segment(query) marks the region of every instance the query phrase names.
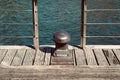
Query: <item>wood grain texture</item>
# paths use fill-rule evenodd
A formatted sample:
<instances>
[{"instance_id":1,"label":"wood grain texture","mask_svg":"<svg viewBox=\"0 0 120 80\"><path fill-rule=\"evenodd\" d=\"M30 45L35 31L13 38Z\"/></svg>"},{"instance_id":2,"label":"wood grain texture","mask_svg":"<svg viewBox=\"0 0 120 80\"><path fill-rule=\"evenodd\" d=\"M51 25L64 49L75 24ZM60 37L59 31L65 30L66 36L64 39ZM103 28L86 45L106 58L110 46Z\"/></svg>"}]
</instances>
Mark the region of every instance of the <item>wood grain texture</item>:
<instances>
[{"instance_id":1,"label":"wood grain texture","mask_svg":"<svg viewBox=\"0 0 120 80\"><path fill-rule=\"evenodd\" d=\"M27 68L29 67L23 68L0 68L0 78L1 80L3 79L16 80L20 79L18 80L119 80L120 78L120 68L118 67L79 67L71 66L73 67L67 66L62 67L58 66L52 66L48 67L42 66L44 67L37 67Z\"/></svg>"},{"instance_id":2,"label":"wood grain texture","mask_svg":"<svg viewBox=\"0 0 120 80\"><path fill-rule=\"evenodd\" d=\"M76 48L75 51L76 63L78 65L86 65L86 58L83 50L78 48Z\"/></svg>"},{"instance_id":3,"label":"wood grain texture","mask_svg":"<svg viewBox=\"0 0 120 80\"><path fill-rule=\"evenodd\" d=\"M45 57L45 52L44 52L40 50L39 49L36 53L36 55L34 65L44 65Z\"/></svg>"},{"instance_id":4,"label":"wood grain texture","mask_svg":"<svg viewBox=\"0 0 120 80\"><path fill-rule=\"evenodd\" d=\"M2 65L6 65L7 66L11 65L12 62L17 50L15 49L9 49L4 58L2 62L1 63Z\"/></svg>"},{"instance_id":5,"label":"wood grain texture","mask_svg":"<svg viewBox=\"0 0 120 80\"><path fill-rule=\"evenodd\" d=\"M4 58L5 55L7 51L7 49L0 49L0 64L1 62Z\"/></svg>"},{"instance_id":6,"label":"wood grain texture","mask_svg":"<svg viewBox=\"0 0 120 80\"><path fill-rule=\"evenodd\" d=\"M114 52L117 57L117 58L119 61L120 64L120 49L113 49Z\"/></svg>"},{"instance_id":7,"label":"wood grain texture","mask_svg":"<svg viewBox=\"0 0 120 80\"><path fill-rule=\"evenodd\" d=\"M26 65L32 66L34 62L34 58L36 54L35 55L35 50L34 49L30 49L26 51L26 53L23 63L24 66L28 66Z\"/></svg>"},{"instance_id":8,"label":"wood grain texture","mask_svg":"<svg viewBox=\"0 0 120 80\"><path fill-rule=\"evenodd\" d=\"M99 65L109 65L105 56L102 50L100 49L94 49L94 54L95 54Z\"/></svg>"},{"instance_id":9,"label":"wood grain texture","mask_svg":"<svg viewBox=\"0 0 120 80\"><path fill-rule=\"evenodd\" d=\"M85 48L84 50L86 57L88 66L89 65L97 65L97 63L93 52L92 49L88 48Z\"/></svg>"},{"instance_id":10,"label":"wood grain texture","mask_svg":"<svg viewBox=\"0 0 120 80\"><path fill-rule=\"evenodd\" d=\"M11 65L14 66L21 66L23 60L25 55L26 49L18 49L18 50L15 56Z\"/></svg>"},{"instance_id":11,"label":"wood grain texture","mask_svg":"<svg viewBox=\"0 0 120 80\"><path fill-rule=\"evenodd\" d=\"M32 0L32 5L33 19L33 37L34 35L33 41L35 49L39 49L39 36L38 29L39 31L38 26L38 9L37 0Z\"/></svg>"},{"instance_id":12,"label":"wood grain texture","mask_svg":"<svg viewBox=\"0 0 120 80\"><path fill-rule=\"evenodd\" d=\"M103 49L103 51L108 60L110 65L119 65L119 61L118 60L111 49Z\"/></svg>"}]
</instances>

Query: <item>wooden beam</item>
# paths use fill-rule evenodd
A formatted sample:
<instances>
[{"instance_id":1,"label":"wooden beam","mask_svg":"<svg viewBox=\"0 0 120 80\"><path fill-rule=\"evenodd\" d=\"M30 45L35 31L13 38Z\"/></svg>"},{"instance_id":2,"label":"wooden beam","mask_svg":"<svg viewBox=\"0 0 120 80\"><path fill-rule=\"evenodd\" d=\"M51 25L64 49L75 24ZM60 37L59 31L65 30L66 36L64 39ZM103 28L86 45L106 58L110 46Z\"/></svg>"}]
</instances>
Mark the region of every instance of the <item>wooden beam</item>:
<instances>
[{"instance_id":1,"label":"wooden beam","mask_svg":"<svg viewBox=\"0 0 120 80\"><path fill-rule=\"evenodd\" d=\"M36 52L34 49L30 49L26 51L25 57L23 62L23 66L32 66L34 63Z\"/></svg>"},{"instance_id":2,"label":"wooden beam","mask_svg":"<svg viewBox=\"0 0 120 80\"><path fill-rule=\"evenodd\" d=\"M87 10L86 1L87 0L82 0L81 9L81 46L84 50L86 43L86 21L87 13L85 11Z\"/></svg>"},{"instance_id":3,"label":"wooden beam","mask_svg":"<svg viewBox=\"0 0 120 80\"><path fill-rule=\"evenodd\" d=\"M86 58L83 50L78 48L75 48L76 63L78 65L86 65Z\"/></svg>"},{"instance_id":4,"label":"wooden beam","mask_svg":"<svg viewBox=\"0 0 120 80\"><path fill-rule=\"evenodd\" d=\"M97 62L94 54L91 48L85 48L84 50L86 57L88 66L89 65L97 65Z\"/></svg>"},{"instance_id":5,"label":"wooden beam","mask_svg":"<svg viewBox=\"0 0 120 80\"><path fill-rule=\"evenodd\" d=\"M0 68L0 80L41 80L39 79L44 80L119 80L120 78L120 67L115 66L113 67L92 67L94 66L90 67L81 67L77 66L79 67L70 66L72 67L68 66L63 67L57 66L38 66L40 67L36 67L28 68L30 67L23 68L19 67L21 68Z\"/></svg>"},{"instance_id":6,"label":"wooden beam","mask_svg":"<svg viewBox=\"0 0 120 80\"><path fill-rule=\"evenodd\" d=\"M93 51L97 59L98 64L99 66L104 65L109 65L105 56L102 50L103 49L94 49Z\"/></svg>"},{"instance_id":7,"label":"wooden beam","mask_svg":"<svg viewBox=\"0 0 120 80\"><path fill-rule=\"evenodd\" d=\"M38 11L37 6L38 8L37 4L37 0L32 0L32 4L33 12L33 28L34 36L33 40L35 49L39 49L39 39L38 26Z\"/></svg>"}]
</instances>

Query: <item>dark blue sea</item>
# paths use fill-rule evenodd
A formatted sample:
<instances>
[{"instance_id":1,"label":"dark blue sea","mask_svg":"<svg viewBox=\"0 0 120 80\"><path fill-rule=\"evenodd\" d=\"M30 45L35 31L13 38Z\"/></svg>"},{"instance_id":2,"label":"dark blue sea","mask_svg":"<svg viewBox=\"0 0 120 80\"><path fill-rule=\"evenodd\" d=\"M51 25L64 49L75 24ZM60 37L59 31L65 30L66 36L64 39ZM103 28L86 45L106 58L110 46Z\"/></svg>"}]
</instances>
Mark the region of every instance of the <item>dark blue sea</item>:
<instances>
[{"instance_id":1,"label":"dark blue sea","mask_svg":"<svg viewBox=\"0 0 120 80\"><path fill-rule=\"evenodd\" d=\"M50 44L54 44L53 40L52 39L53 34L58 31L63 30L67 31L71 36L71 39L70 44L75 45L79 45L80 43L80 38L81 32L80 34L81 26L81 0L38 0L39 28L39 34L40 42L39 40L40 45ZM0 36L31 36L33 35L32 18L32 0L0 0ZM96 11L94 12L88 12L87 18L87 22L90 23L120 23L120 11ZM120 25L116 24L117 25L97 25L93 24L95 25L87 25L87 36L120 36ZM87 0L87 8L90 9L120 9L120 0ZM33 40L28 38L13 38L15 37L8 38L4 37L0 37L0 45L31 45L33 44ZM105 44L103 45L109 44L111 45L116 44L120 44L120 38L87 38L87 44Z\"/></svg>"}]
</instances>

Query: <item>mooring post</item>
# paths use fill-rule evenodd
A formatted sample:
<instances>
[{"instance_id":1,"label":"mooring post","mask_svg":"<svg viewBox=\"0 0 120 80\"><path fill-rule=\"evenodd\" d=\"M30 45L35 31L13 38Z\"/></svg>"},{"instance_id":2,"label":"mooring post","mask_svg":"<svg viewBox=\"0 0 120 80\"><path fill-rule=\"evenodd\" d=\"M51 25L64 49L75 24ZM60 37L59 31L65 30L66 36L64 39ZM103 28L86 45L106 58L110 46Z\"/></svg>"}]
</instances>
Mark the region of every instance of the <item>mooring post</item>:
<instances>
[{"instance_id":1,"label":"mooring post","mask_svg":"<svg viewBox=\"0 0 120 80\"><path fill-rule=\"evenodd\" d=\"M67 32L62 30L63 31L56 32L53 37L53 39L55 43L55 49L54 56L67 56L69 54L68 43L70 40L70 36Z\"/></svg>"},{"instance_id":2,"label":"mooring post","mask_svg":"<svg viewBox=\"0 0 120 80\"><path fill-rule=\"evenodd\" d=\"M84 49L86 44L86 22L87 24L86 19L87 15L86 11L87 9L86 0L82 0L81 7L81 45L82 49Z\"/></svg>"},{"instance_id":3,"label":"mooring post","mask_svg":"<svg viewBox=\"0 0 120 80\"><path fill-rule=\"evenodd\" d=\"M33 39L34 47L35 49L39 49L39 38L38 25L38 11L37 0L32 0L32 4L33 16Z\"/></svg>"}]
</instances>

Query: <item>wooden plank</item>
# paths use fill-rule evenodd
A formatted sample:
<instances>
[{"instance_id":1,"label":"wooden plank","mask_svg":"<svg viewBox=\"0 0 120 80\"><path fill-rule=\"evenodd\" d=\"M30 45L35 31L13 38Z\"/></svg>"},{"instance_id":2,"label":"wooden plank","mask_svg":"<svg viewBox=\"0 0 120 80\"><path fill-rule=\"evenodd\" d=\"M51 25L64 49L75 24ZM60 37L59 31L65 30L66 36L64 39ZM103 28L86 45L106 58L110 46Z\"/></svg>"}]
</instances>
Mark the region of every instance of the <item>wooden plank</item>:
<instances>
[{"instance_id":1,"label":"wooden plank","mask_svg":"<svg viewBox=\"0 0 120 80\"><path fill-rule=\"evenodd\" d=\"M23 62L23 66L29 66L27 65L32 66L33 65L35 56L36 54L35 55L35 50L33 49L28 49L26 52L26 54Z\"/></svg>"},{"instance_id":2,"label":"wooden plank","mask_svg":"<svg viewBox=\"0 0 120 80\"><path fill-rule=\"evenodd\" d=\"M76 63L78 65L86 65L86 60L84 52L82 49L76 48L75 51Z\"/></svg>"},{"instance_id":3,"label":"wooden plank","mask_svg":"<svg viewBox=\"0 0 120 80\"><path fill-rule=\"evenodd\" d=\"M52 52L51 48L45 48L45 53L46 51L45 57L45 61L44 65L50 65L51 53Z\"/></svg>"},{"instance_id":4,"label":"wooden plank","mask_svg":"<svg viewBox=\"0 0 120 80\"><path fill-rule=\"evenodd\" d=\"M86 30L87 16L87 12L85 12L87 9L86 0L82 0L81 4L82 2L81 7L81 46L84 50L86 43Z\"/></svg>"},{"instance_id":5,"label":"wooden plank","mask_svg":"<svg viewBox=\"0 0 120 80\"><path fill-rule=\"evenodd\" d=\"M12 62L15 55L17 51L16 49L8 49L8 53L7 51L6 55L1 63L2 65L6 65L7 66L11 65Z\"/></svg>"},{"instance_id":6,"label":"wooden plank","mask_svg":"<svg viewBox=\"0 0 120 80\"><path fill-rule=\"evenodd\" d=\"M45 57L45 52L44 52L41 50L37 50L35 60L34 65L44 65Z\"/></svg>"},{"instance_id":7,"label":"wooden plank","mask_svg":"<svg viewBox=\"0 0 120 80\"><path fill-rule=\"evenodd\" d=\"M38 26L38 9L37 0L32 0L32 4L33 18L33 30L34 36L33 40L35 49L39 49L39 36L38 29L39 31Z\"/></svg>"},{"instance_id":8,"label":"wooden plank","mask_svg":"<svg viewBox=\"0 0 120 80\"><path fill-rule=\"evenodd\" d=\"M118 65L119 63L119 62L111 49L103 49L103 51L106 57L109 62L110 65Z\"/></svg>"},{"instance_id":9,"label":"wooden plank","mask_svg":"<svg viewBox=\"0 0 120 80\"><path fill-rule=\"evenodd\" d=\"M120 67L107 67L109 66L105 67L81 67L71 66L73 67L68 66L64 67L56 66L43 66L41 67L36 67L28 68L30 67L22 68L0 68L0 80L119 80L120 78Z\"/></svg>"},{"instance_id":10,"label":"wooden plank","mask_svg":"<svg viewBox=\"0 0 120 80\"><path fill-rule=\"evenodd\" d=\"M117 58L119 61L120 63L120 49L113 49L114 52L117 57Z\"/></svg>"},{"instance_id":11,"label":"wooden plank","mask_svg":"<svg viewBox=\"0 0 120 80\"><path fill-rule=\"evenodd\" d=\"M7 49L1 49L0 52L0 64L1 62L4 58L5 55L7 51Z\"/></svg>"},{"instance_id":12,"label":"wooden plank","mask_svg":"<svg viewBox=\"0 0 120 80\"><path fill-rule=\"evenodd\" d=\"M20 46L14 45L9 46L7 45L0 45L0 49L32 49L32 45L30 46L24 46L22 45L23 46L18 45Z\"/></svg>"},{"instance_id":13,"label":"wooden plank","mask_svg":"<svg viewBox=\"0 0 120 80\"><path fill-rule=\"evenodd\" d=\"M14 66L20 66L21 65L25 55L26 49L18 49L18 50L11 65Z\"/></svg>"},{"instance_id":14,"label":"wooden plank","mask_svg":"<svg viewBox=\"0 0 120 80\"><path fill-rule=\"evenodd\" d=\"M86 48L84 49L87 61L87 64L90 65L97 65L97 63L93 52L92 49L88 48Z\"/></svg>"},{"instance_id":15,"label":"wooden plank","mask_svg":"<svg viewBox=\"0 0 120 80\"><path fill-rule=\"evenodd\" d=\"M100 49L94 49L94 54L95 54L99 65L109 65L105 56L102 50Z\"/></svg>"},{"instance_id":16,"label":"wooden plank","mask_svg":"<svg viewBox=\"0 0 120 80\"><path fill-rule=\"evenodd\" d=\"M86 47L88 47L92 49L120 49L120 45L86 45Z\"/></svg>"}]
</instances>

